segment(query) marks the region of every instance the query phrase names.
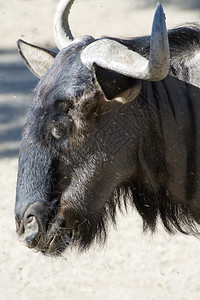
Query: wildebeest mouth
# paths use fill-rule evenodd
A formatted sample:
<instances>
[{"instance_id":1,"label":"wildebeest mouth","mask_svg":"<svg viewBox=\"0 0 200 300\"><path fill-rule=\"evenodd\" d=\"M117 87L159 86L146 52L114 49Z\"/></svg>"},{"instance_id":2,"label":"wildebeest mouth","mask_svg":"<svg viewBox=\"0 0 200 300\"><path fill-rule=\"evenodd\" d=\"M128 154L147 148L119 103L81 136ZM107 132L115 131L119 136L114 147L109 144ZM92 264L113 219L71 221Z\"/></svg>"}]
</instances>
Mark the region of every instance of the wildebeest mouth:
<instances>
[{"instance_id":1,"label":"wildebeest mouth","mask_svg":"<svg viewBox=\"0 0 200 300\"><path fill-rule=\"evenodd\" d=\"M67 247L72 245L74 236L77 235L78 229L74 228L68 229L64 227L63 228L64 222L60 220L55 222L56 223L49 222L49 225L46 227L52 227L46 231L43 224L35 217L29 217L33 219L29 222L32 223L38 224L32 227L38 228L38 231L32 232L32 234L29 230L19 229L18 228L17 233L19 238L27 247L41 252L45 255L54 256L60 256L61 254ZM25 232L19 232L23 230Z\"/></svg>"},{"instance_id":2,"label":"wildebeest mouth","mask_svg":"<svg viewBox=\"0 0 200 300\"><path fill-rule=\"evenodd\" d=\"M44 255L56 256L60 256L66 249L66 248L71 247L77 245L80 241L82 237L82 227L87 223L87 219L82 222L76 220L73 227L66 227L66 222L63 220L56 220L51 226L50 230L46 232L42 232L40 236L40 241L39 239L37 246L36 244L35 250L41 251Z\"/></svg>"},{"instance_id":3,"label":"wildebeest mouth","mask_svg":"<svg viewBox=\"0 0 200 300\"><path fill-rule=\"evenodd\" d=\"M50 236L48 233L49 238L44 245L42 241L43 239L41 236L41 242L40 240L37 246L36 244L35 250L39 250L40 251L45 255L56 256L60 256L63 251L69 246L72 244L73 231L63 232L63 234L61 229L60 231L62 232L54 232L53 237L51 231Z\"/></svg>"},{"instance_id":4,"label":"wildebeest mouth","mask_svg":"<svg viewBox=\"0 0 200 300\"><path fill-rule=\"evenodd\" d=\"M41 252L45 255L55 256L59 256L67 247L73 244L74 238L78 234L79 228L77 221L73 220L69 226L65 219L61 219L55 216L55 208L49 207L46 206L46 203L42 203L38 201L30 205L27 209L22 219L19 221L16 217L17 229L16 229L19 240L24 243L27 247Z\"/></svg>"},{"instance_id":5,"label":"wildebeest mouth","mask_svg":"<svg viewBox=\"0 0 200 300\"><path fill-rule=\"evenodd\" d=\"M37 251L41 251L44 255L55 256L59 256L67 249L65 248L71 247L76 244L81 235L81 229L80 231L81 225L86 222L78 223L80 222L76 221L76 225L73 226L75 227L69 228L64 226L65 224L64 220L57 220L56 222L51 225L51 229L50 230L46 232L44 231L40 233L38 241L34 248Z\"/></svg>"}]
</instances>

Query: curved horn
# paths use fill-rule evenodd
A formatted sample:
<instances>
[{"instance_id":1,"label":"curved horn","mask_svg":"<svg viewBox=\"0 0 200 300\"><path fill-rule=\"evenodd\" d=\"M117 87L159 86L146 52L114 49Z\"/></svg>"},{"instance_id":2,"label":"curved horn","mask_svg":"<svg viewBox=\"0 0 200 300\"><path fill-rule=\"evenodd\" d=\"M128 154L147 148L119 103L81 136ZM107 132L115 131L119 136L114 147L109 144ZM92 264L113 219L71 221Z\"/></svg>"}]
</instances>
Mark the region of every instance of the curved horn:
<instances>
[{"instance_id":1,"label":"curved horn","mask_svg":"<svg viewBox=\"0 0 200 300\"><path fill-rule=\"evenodd\" d=\"M68 46L73 40L74 39L69 26L68 18L71 7L74 2L74 0L61 0L58 5L56 11L54 21L54 36L55 42L58 48L61 49Z\"/></svg>"},{"instance_id":2,"label":"curved horn","mask_svg":"<svg viewBox=\"0 0 200 300\"><path fill-rule=\"evenodd\" d=\"M126 76L146 80L155 81L164 79L168 75L169 69L169 49L168 38L165 20L165 17L162 6L159 2L156 7L152 29L151 39L150 44L150 51L149 60L148 60L136 52L130 50L125 46L113 40L109 39L102 39L92 43L85 48L82 52L81 57L82 62L90 69L92 69L94 63L101 67L115 71Z\"/></svg>"}]
</instances>

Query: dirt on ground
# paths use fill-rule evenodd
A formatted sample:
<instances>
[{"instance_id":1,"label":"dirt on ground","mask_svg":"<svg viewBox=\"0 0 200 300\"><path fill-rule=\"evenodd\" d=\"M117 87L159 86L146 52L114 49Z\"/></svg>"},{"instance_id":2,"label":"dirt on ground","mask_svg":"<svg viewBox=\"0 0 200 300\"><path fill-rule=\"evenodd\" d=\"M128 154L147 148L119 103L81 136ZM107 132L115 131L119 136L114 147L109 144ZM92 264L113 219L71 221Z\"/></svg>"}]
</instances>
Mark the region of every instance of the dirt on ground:
<instances>
[{"instance_id":1,"label":"dirt on ground","mask_svg":"<svg viewBox=\"0 0 200 300\"><path fill-rule=\"evenodd\" d=\"M32 97L37 80L27 69L21 60L16 49L16 39L21 38L31 43L52 49L56 47L53 38L53 19L58 0L10 0L6 1L0 0L0 157L0 286L0 300L7 300L36 300L50 299L87 300L170 300L200 300L200 241L194 237L181 235L169 236L160 225L155 235L143 234L141 220L137 213L131 208L127 216L119 214L117 230L111 227L107 243L104 247L95 246L86 253L66 252L63 258L57 259L45 257L25 247L17 239L15 233L15 224L13 210L14 205L18 158L18 152L22 129ZM137 36L143 34L150 34L155 5L156 1L135 0L76 0L70 16L70 24L75 37L87 34L97 37L106 35L124 37ZM165 0L163 4L165 10L168 28L187 22L200 21L200 5L199 0L187 1L183 0L171 1Z\"/></svg>"}]
</instances>

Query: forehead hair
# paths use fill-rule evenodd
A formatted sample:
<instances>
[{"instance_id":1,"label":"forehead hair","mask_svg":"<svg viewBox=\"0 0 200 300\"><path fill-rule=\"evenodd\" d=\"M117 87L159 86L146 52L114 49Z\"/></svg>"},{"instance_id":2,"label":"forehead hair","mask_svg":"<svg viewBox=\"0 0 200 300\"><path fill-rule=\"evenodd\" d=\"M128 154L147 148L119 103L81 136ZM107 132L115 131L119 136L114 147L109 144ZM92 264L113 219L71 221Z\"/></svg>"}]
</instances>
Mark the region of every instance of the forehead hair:
<instances>
[{"instance_id":1,"label":"forehead hair","mask_svg":"<svg viewBox=\"0 0 200 300\"><path fill-rule=\"evenodd\" d=\"M90 89L90 91L94 84L94 75L92 71L85 67L81 61L80 55L83 45L75 44L63 49L57 54L53 63L49 70L45 74L41 79L38 84L36 88L36 101L44 103L44 102L48 101L49 104L56 99L63 100L76 98L81 96L85 90Z\"/></svg>"}]
</instances>

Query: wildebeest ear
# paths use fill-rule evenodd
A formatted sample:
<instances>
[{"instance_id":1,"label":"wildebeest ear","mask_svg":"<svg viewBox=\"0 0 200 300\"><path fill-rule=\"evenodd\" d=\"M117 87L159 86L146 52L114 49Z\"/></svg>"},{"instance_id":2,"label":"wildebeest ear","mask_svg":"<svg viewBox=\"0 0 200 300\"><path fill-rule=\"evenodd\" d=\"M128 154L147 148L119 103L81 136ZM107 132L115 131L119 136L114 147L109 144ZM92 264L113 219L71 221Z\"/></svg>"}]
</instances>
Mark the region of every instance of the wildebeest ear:
<instances>
[{"instance_id":1,"label":"wildebeest ear","mask_svg":"<svg viewBox=\"0 0 200 300\"><path fill-rule=\"evenodd\" d=\"M96 78L104 95L107 100L114 100L123 103L127 103L131 101L139 94L141 87L141 82L140 80L129 77L123 75L107 69L98 66L98 65L94 64Z\"/></svg>"},{"instance_id":2,"label":"wildebeest ear","mask_svg":"<svg viewBox=\"0 0 200 300\"><path fill-rule=\"evenodd\" d=\"M43 76L50 67L53 62L56 55L57 54L53 52L37 46L30 44L22 40L18 40L17 44L19 49L19 52L23 59L24 59L26 64L32 73L36 76L40 78Z\"/></svg>"}]
</instances>

